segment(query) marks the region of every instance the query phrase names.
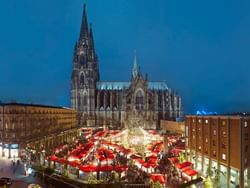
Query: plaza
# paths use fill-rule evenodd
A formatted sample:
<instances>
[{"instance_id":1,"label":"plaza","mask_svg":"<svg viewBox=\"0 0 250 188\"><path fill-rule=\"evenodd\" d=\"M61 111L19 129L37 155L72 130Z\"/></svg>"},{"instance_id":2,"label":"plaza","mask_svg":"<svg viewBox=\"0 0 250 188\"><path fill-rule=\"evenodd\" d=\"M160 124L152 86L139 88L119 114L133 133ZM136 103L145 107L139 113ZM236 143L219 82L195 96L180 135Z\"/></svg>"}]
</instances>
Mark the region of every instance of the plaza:
<instances>
[{"instance_id":1,"label":"plaza","mask_svg":"<svg viewBox=\"0 0 250 188\"><path fill-rule=\"evenodd\" d=\"M129 129L119 130L100 130L88 128L81 128L80 136L71 144L65 143L54 148L50 155L44 157L41 155L34 159L38 159L30 162L34 165L39 165L43 168L47 168L52 169L55 174L75 180L84 184L112 184L116 183L127 184L139 184L147 186L159 184L163 187L174 187L182 184L196 178L198 173L192 167L192 163L185 161L183 155L185 150L182 135L172 135L164 136L153 130L145 130L141 128L136 129L136 134L133 129L131 134ZM164 147L163 142L164 138L167 139L168 146Z\"/></svg>"},{"instance_id":2,"label":"plaza","mask_svg":"<svg viewBox=\"0 0 250 188\"><path fill-rule=\"evenodd\" d=\"M17 160L21 161L20 160L20 158L16 158L0 157L0 177L7 177L12 179L12 186L11 184L10 188L14 187L13 188L17 187L20 188L27 188L29 184L35 183L40 185L44 187L46 187L42 181L42 180L38 178L33 176L33 174L27 174L25 166L28 164L24 162L20 162L18 165ZM29 171L31 173L31 167ZM15 162L15 164L12 163Z\"/></svg>"}]
</instances>

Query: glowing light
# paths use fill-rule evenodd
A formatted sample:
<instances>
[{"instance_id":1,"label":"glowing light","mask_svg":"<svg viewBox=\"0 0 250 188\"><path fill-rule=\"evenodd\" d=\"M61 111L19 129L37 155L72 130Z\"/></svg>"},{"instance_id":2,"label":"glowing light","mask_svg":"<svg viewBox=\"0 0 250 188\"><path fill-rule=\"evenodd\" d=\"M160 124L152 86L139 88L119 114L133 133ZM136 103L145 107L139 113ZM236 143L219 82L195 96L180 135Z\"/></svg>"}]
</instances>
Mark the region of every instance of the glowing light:
<instances>
[{"instance_id":1,"label":"glowing light","mask_svg":"<svg viewBox=\"0 0 250 188\"><path fill-rule=\"evenodd\" d=\"M33 170L29 167L27 171L27 174L32 174Z\"/></svg>"},{"instance_id":2,"label":"glowing light","mask_svg":"<svg viewBox=\"0 0 250 188\"><path fill-rule=\"evenodd\" d=\"M196 113L196 115L215 115L218 113L216 112L207 112L204 110L197 110Z\"/></svg>"}]
</instances>

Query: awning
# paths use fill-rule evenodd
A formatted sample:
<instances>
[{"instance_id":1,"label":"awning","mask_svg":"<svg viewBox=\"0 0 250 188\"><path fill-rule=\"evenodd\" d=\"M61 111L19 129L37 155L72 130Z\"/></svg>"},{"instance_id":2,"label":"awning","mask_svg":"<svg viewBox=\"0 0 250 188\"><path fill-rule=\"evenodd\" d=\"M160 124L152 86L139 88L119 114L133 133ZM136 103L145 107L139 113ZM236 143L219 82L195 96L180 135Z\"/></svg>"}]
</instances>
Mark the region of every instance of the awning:
<instances>
[{"instance_id":1,"label":"awning","mask_svg":"<svg viewBox=\"0 0 250 188\"><path fill-rule=\"evenodd\" d=\"M113 166L109 165L104 165L106 166L101 166L97 167L97 171L112 171L113 170Z\"/></svg>"},{"instance_id":2,"label":"awning","mask_svg":"<svg viewBox=\"0 0 250 188\"><path fill-rule=\"evenodd\" d=\"M179 159L177 157L173 157L171 158L167 158L174 164L175 164L179 163Z\"/></svg>"},{"instance_id":3,"label":"awning","mask_svg":"<svg viewBox=\"0 0 250 188\"><path fill-rule=\"evenodd\" d=\"M94 165L82 165L79 167L79 171L80 170L84 172L93 172L97 171L97 167Z\"/></svg>"},{"instance_id":4,"label":"awning","mask_svg":"<svg viewBox=\"0 0 250 188\"><path fill-rule=\"evenodd\" d=\"M165 177L161 174L151 174L150 176L152 181L154 182L159 181L160 184L164 184L165 182Z\"/></svg>"},{"instance_id":5,"label":"awning","mask_svg":"<svg viewBox=\"0 0 250 188\"><path fill-rule=\"evenodd\" d=\"M59 158L57 161L58 163L63 164L67 164L69 162L64 158Z\"/></svg>"},{"instance_id":6,"label":"awning","mask_svg":"<svg viewBox=\"0 0 250 188\"><path fill-rule=\"evenodd\" d=\"M50 160L53 161L57 161L58 159L59 158L54 155L50 157Z\"/></svg>"},{"instance_id":7,"label":"awning","mask_svg":"<svg viewBox=\"0 0 250 188\"><path fill-rule=\"evenodd\" d=\"M117 165L114 167L114 170L117 172L121 172L126 171L128 167L125 165L121 166Z\"/></svg>"},{"instance_id":8,"label":"awning","mask_svg":"<svg viewBox=\"0 0 250 188\"><path fill-rule=\"evenodd\" d=\"M183 169L183 168L192 166L192 163L188 161L181 163L175 165L175 167L179 169Z\"/></svg>"},{"instance_id":9,"label":"awning","mask_svg":"<svg viewBox=\"0 0 250 188\"><path fill-rule=\"evenodd\" d=\"M187 167L185 168L184 169L183 167L182 172L189 176L193 176L198 174L198 172L197 171L192 169L193 168Z\"/></svg>"},{"instance_id":10,"label":"awning","mask_svg":"<svg viewBox=\"0 0 250 188\"><path fill-rule=\"evenodd\" d=\"M80 163L76 161L68 161L68 165L73 166L71 167L75 167L79 166Z\"/></svg>"}]
</instances>

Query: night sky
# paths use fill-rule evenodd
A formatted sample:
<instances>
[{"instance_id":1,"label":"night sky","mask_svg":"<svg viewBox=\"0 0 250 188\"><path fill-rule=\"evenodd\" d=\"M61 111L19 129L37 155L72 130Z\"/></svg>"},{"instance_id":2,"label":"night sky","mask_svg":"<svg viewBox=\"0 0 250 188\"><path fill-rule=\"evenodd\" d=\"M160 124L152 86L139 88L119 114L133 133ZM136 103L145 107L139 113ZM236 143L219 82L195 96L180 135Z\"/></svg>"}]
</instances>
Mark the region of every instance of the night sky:
<instances>
[{"instance_id":1,"label":"night sky","mask_svg":"<svg viewBox=\"0 0 250 188\"><path fill-rule=\"evenodd\" d=\"M100 62L101 80L118 81L125 81L130 80L134 50L136 49L140 66L143 73L148 73L150 81L165 80L170 88L177 91L182 97L186 113L193 113L199 109L220 113L240 111L250 111L250 0L214 0L206 1L196 0L192 1L162 0L89 0L87 4L88 20L93 23L95 43ZM7 102L13 100L20 102L48 104L69 106L70 82L73 50L74 44L79 36L83 4L83 0L24 0L20 1L1 0L0 5L0 101Z\"/></svg>"}]
</instances>

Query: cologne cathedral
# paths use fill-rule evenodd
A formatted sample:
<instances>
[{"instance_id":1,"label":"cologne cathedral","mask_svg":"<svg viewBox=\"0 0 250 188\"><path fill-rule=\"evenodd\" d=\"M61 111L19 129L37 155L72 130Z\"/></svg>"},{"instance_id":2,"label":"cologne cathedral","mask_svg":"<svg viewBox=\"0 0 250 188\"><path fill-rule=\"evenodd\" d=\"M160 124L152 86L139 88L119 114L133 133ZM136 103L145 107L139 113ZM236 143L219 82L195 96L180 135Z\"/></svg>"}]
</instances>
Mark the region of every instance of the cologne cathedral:
<instances>
[{"instance_id":1,"label":"cologne cathedral","mask_svg":"<svg viewBox=\"0 0 250 188\"><path fill-rule=\"evenodd\" d=\"M153 82L149 81L147 75L142 75L135 54L130 81L124 82L116 82L100 81L99 60L95 50L93 33L91 24L88 25L86 6L84 5L79 39L75 45L73 59L73 66L71 80L71 107L77 111L79 115L79 122L81 126L90 126L114 128L126 128L136 126L148 129L159 129L161 119L170 119L172 120L183 116L183 111L181 101L181 97L170 89L165 82L161 81L157 82Z\"/></svg>"}]
</instances>

